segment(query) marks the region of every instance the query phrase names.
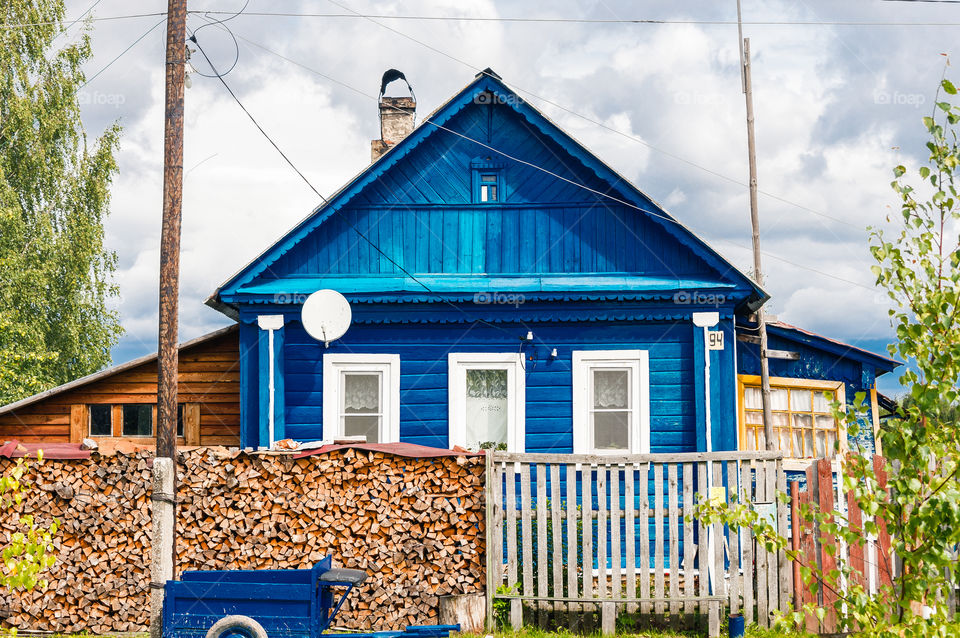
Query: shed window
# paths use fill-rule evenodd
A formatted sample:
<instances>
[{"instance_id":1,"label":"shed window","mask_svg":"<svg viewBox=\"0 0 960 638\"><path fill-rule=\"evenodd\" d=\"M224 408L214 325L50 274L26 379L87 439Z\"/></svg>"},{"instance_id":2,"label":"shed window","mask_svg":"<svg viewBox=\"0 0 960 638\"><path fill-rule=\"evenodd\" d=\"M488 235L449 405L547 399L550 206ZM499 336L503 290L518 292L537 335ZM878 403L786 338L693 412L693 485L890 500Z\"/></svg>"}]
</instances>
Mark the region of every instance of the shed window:
<instances>
[{"instance_id":1,"label":"shed window","mask_svg":"<svg viewBox=\"0 0 960 638\"><path fill-rule=\"evenodd\" d=\"M111 436L113 431L112 428L112 414L113 406L108 404L97 404L89 406L89 435L93 437L102 436Z\"/></svg>"},{"instance_id":2,"label":"shed window","mask_svg":"<svg viewBox=\"0 0 960 638\"><path fill-rule=\"evenodd\" d=\"M148 437L153 435L153 406L149 404L122 405L122 435L126 437Z\"/></svg>"},{"instance_id":3,"label":"shed window","mask_svg":"<svg viewBox=\"0 0 960 638\"><path fill-rule=\"evenodd\" d=\"M449 410L449 440L451 445L457 445L474 450L482 448L505 449L512 452L525 452L524 435L525 379L521 354L515 353L453 353L448 356Z\"/></svg>"},{"instance_id":4,"label":"shed window","mask_svg":"<svg viewBox=\"0 0 960 638\"><path fill-rule=\"evenodd\" d=\"M617 351L574 351L573 359L574 453L649 453L649 373L648 352L639 350Z\"/></svg>"},{"instance_id":5,"label":"shed window","mask_svg":"<svg viewBox=\"0 0 960 638\"><path fill-rule=\"evenodd\" d=\"M340 437L364 437L366 441L372 443L395 442L399 440L399 355L325 354L323 360L323 407L324 439L334 439Z\"/></svg>"},{"instance_id":6,"label":"shed window","mask_svg":"<svg viewBox=\"0 0 960 638\"><path fill-rule=\"evenodd\" d=\"M839 382L781 378L771 378L771 403L775 449L782 451L786 457L796 459L820 458L833 456L838 440L845 449L845 437L841 436L839 424L833 415L831 404L834 399L843 402L844 398L843 384ZM741 448L745 450L766 450L766 440L763 423L762 397L759 378L752 375L740 375L739 386Z\"/></svg>"}]
</instances>

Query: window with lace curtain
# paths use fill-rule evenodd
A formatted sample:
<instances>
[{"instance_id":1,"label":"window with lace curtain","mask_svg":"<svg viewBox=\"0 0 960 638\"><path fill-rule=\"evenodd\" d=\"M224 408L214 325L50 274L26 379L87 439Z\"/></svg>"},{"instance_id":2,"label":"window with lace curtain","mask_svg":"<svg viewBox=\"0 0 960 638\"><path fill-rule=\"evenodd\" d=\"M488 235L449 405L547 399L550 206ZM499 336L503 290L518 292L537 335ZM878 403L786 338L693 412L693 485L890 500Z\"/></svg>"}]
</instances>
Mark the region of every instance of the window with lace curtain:
<instances>
[{"instance_id":1,"label":"window with lace curtain","mask_svg":"<svg viewBox=\"0 0 960 638\"><path fill-rule=\"evenodd\" d=\"M482 448L505 449L511 452L525 452L524 436L525 380L521 354L514 353L451 353L448 357L449 409L449 438L451 446L457 445L474 450Z\"/></svg>"},{"instance_id":2,"label":"window with lace curtain","mask_svg":"<svg viewBox=\"0 0 960 638\"><path fill-rule=\"evenodd\" d=\"M796 459L819 458L832 456L838 440L843 450L846 445L845 437L840 435L839 425L833 414L831 404L833 400L844 402L844 388L841 382L772 377L770 394L775 448L784 452L786 457ZM739 375L739 390L741 449L749 451L766 449L766 438L764 430L762 397L759 375Z\"/></svg>"},{"instance_id":3,"label":"window with lace curtain","mask_svg":"<svg viewBox=\"0 0 960 638\"><path fill-rule=\"evenodd\" d=\"M363 437L366 442L373 443L394 442L399 440L399 355L339 354L325 354L323 361L323 437L327 439Z\"/></svg>"},{"instance_id":4,"label":"window with lace curtain","mask_svg":"<svg viewBox=\"0 0 960 638\"><path fill-rule=\"evenodd\" d=\"M574 453L649 453L649 373L648 352L639 350L581 351L573 353Z\"/></svg>"}]
</instances>

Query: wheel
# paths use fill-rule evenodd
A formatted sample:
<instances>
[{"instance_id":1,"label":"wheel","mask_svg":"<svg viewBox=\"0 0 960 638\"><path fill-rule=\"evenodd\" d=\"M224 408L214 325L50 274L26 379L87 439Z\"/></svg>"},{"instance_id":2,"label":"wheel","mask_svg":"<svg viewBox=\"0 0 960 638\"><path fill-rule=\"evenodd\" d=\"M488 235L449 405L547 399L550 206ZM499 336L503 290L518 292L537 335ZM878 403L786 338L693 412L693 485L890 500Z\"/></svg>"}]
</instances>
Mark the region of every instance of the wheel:
<instances>
[{"instance_id":1,"label":"wheel","mask_svg":"<svg viewBox=\"0 0 960 638\"><path fill-rule=\"evenodd\" d=\"M267 633L259 622L249 617L241 615L231 615L223 618L216 622L206 633L206 638L268 638Z\"/></svg>"}]
</instances>

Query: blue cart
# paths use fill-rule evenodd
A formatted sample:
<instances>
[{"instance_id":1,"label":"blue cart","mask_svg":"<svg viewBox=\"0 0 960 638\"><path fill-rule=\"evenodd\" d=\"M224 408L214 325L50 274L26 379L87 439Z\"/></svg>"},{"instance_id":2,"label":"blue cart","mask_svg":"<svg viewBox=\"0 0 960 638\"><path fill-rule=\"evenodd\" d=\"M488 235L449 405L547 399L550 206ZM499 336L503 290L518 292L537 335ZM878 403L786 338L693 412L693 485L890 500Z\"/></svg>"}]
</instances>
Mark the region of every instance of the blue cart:
<instances>
[{"instance_id":1,"label":"blue cart","mask_svg":"<svg viewBox=\"0 0 960 638\"><path fill-rule=\"evenodd\" d=\"M330 627L351 590L365 580L367 574L358 570L332 568L331 560L328 556L309 569L281 570L188 571L181 574L181 580L166 582L163 615L163 638L318 638ZM407 626L403 631L342 634L356 638L446 638L451 631L459 631L459 625Z\"/></svg>"}]
</instances>

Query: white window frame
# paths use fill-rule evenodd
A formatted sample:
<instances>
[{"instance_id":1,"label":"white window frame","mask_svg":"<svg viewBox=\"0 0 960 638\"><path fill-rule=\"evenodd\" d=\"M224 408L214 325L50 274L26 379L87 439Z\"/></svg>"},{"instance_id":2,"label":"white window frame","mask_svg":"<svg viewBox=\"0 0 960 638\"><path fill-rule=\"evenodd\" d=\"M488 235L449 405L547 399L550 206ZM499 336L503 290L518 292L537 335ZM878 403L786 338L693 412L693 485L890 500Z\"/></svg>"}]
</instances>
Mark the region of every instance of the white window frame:
<instances>
[{"instance_id":1,"label":"white window frame","mask_svg":"<svg viewBox=\"0 0 960 638\"><path fill-rule=\"evenodd\" d=\"M573 446L575 454L638 454L649 453L650 449L649 374L649 353L645 350L599 350L595 351L572 351L573 395ZM631 379L631 389L634 407L631 416L631 448L627 450L596 450L592 447L594 439L590 421L592 369L605 367L629 367L633 372Z\"/></svg>"},{"instance_id":2,"label":"white window frame","mask_svg":"<svg viewBox=\"0 0 960 638\"><path fill-rule=\"evenodd\" d=\"M466 371L470 369L495 369L506 370L508 375L508 407L507 452L525 452L525 377L522 354L515 353L449 353L448 358L448 407L449 443L451 447L458 445L466 448L466 403L465 399Z\"/></svg>"},{"instance_id":3,"label":"white window frame","mask_svg":"<svg viewBox=\"0 0 960 638\"><path fill-rule=\"evenodd\" d=\"M341 377L344 372L381 374L381 401L382 417L379 435L380 443L400 442L400 355L382 354L362 354L328 353L323 355L323 435L325 440L331 440L344 436L341 426Z\"/></svg>"}]
</instances>

